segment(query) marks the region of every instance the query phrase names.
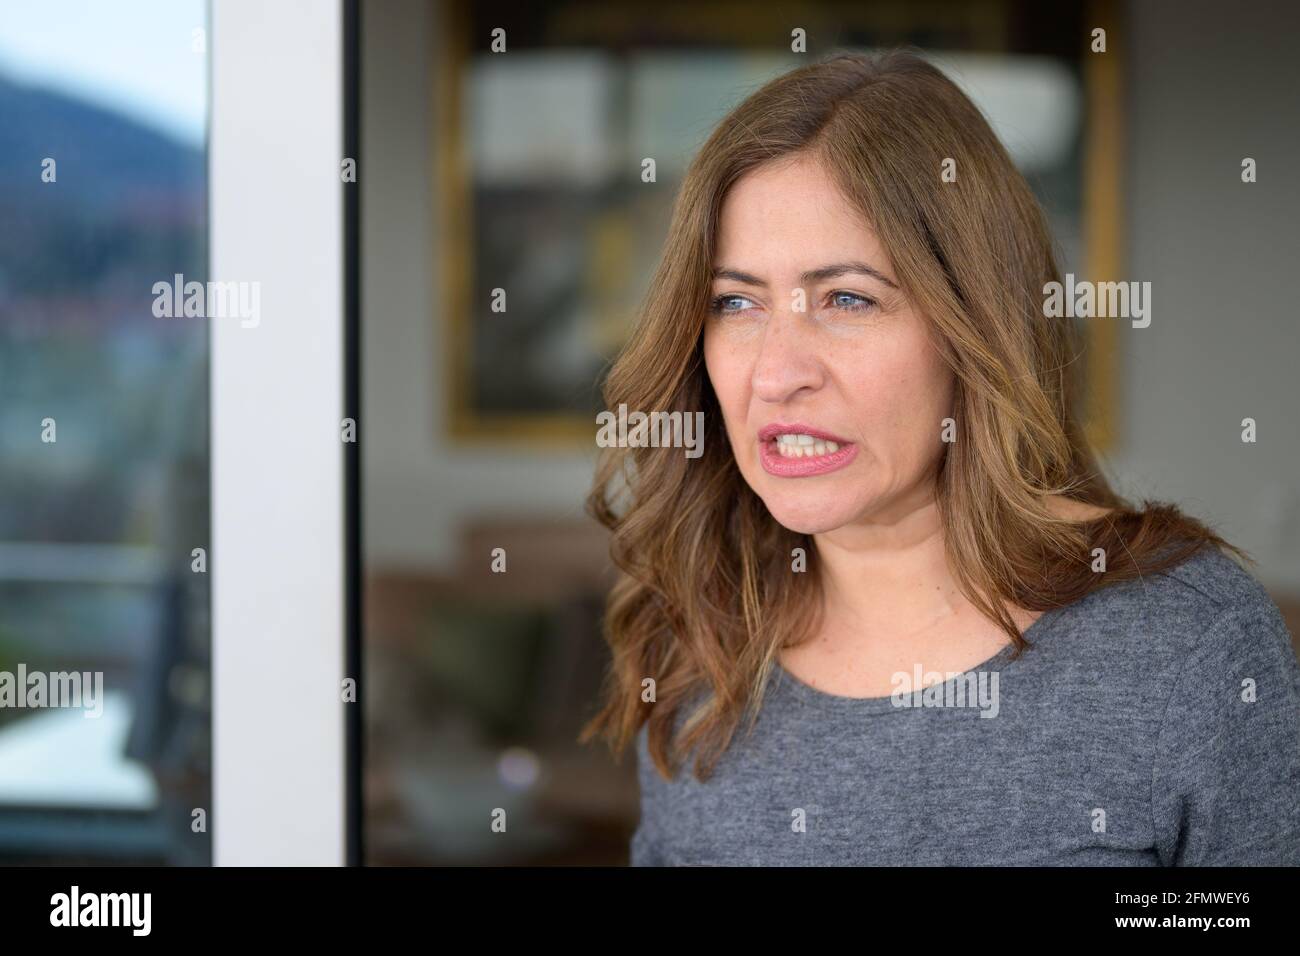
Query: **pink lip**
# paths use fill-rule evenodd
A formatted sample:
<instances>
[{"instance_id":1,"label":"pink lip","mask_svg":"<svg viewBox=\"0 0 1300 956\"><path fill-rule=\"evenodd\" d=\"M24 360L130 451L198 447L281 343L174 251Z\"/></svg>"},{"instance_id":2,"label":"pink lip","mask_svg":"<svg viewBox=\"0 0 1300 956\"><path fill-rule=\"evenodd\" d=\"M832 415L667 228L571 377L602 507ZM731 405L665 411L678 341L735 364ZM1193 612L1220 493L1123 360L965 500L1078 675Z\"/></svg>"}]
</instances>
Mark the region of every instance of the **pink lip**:
<instances>
[{"instance_id":1,"label":"pink lip","mask_svg":"<svg viewBox=\"0 0 1300 956\"><path fill-rule=\"evenodd\" d=\"M847 466L856 456L858 451L857 445L823 430L797 423L772 423L758 432L760 461L765 471L777 477L806 477L825 474ZM781 434L807 434L824 441L832 441L841 446L836 452L811 458L785 458L775 448L775 438Z\"/></svg>"}]
</instances>

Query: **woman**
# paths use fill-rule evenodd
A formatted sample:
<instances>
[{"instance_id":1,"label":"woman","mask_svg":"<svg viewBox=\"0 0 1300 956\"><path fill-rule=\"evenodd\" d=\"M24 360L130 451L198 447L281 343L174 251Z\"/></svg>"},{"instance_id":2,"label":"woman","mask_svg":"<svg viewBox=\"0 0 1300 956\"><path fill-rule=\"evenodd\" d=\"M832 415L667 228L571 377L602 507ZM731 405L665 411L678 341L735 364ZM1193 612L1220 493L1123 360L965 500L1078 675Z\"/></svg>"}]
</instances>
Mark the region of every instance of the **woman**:
<instances>
[{"instance_id":1,"label":"woman","mask_svg":"<svg viewBox=\"0 0 1300 956\"><path fill-rule=\"evenodd\" d=\"M640 324L605 384L608 407L705 412L704 454L694 459L664 448L609 448L602 459L588 507L613 533L612 554L621 571L605 622L613 659L605 705L587 729L621 750L636 737L643 808L631 848L632 864L1083 864L1134 865L1300 863L1300 671L1279 611L1215 533L1171 506L1126 504L1099 474L1075 416L1072 378L1081 363L1069 319L1045 317L1044 287L1061 277L1036 199L978 110L942 73L910 53L843 55L796 70L764 86L721 122L688 171Z\"/></svg>"}]
</instances>

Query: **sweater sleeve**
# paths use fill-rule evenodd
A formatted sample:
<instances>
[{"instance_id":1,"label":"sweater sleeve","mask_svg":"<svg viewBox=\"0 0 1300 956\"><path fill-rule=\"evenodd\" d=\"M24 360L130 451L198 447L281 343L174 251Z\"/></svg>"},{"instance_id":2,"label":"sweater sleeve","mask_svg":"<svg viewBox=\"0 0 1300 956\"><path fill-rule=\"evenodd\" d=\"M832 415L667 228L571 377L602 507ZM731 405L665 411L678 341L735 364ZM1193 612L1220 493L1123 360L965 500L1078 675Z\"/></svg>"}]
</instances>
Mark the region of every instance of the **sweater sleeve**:
<instances>
[{"instance_id":1,"label":"sweater sleeve","mask_svg":"<svg viewBox=\"0 0 1300 956\"><path fill-rule=\"evenodd\" d=\"M658 797L664 782L659 776L647 748L647 726L643 725L637 734L637 766L640 797L640 817L630 843L629 865L633 867L658 866L665 865L660 843L660 835L658 825Z\"/></svg>"},{"instance_id":2,"label":"sweater sleeve","mask_svg":"<svg viewBox=\"0 0 1300 956\"><path fill-rule=\"evenodd\" d=\"M1157 738L1152 777L1152 808L1156 853L1165 866L1300 865L1300 671L1289 633L1274 603L1261 594L1259 599L1226 609L1193 641L1172 688Z\"/></svg>"}]
</instances>

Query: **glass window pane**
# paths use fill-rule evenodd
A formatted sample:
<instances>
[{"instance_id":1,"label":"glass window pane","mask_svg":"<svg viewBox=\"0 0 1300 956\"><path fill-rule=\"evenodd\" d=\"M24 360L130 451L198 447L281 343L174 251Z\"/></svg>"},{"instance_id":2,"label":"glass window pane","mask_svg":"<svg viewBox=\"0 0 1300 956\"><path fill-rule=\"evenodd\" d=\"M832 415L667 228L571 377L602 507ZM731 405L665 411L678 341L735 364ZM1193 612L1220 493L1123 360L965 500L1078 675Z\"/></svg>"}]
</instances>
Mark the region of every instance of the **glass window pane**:
<instances>
[{"instance_id":1,"label":"glass window pane","mask_svg":"<svg viewBox=\"0 0 1300 956\"><path fill-rule=\"evenodd\" d=\"M0 309L0 859L9 862L207 863L210 779L208 677L208 327L203 317L160 318L154 302L177 282L206 281L207 5L201 0L141 0L116 5L62 0L37 4L5 1L0 19Z\"/></svg>"}]
</instances>

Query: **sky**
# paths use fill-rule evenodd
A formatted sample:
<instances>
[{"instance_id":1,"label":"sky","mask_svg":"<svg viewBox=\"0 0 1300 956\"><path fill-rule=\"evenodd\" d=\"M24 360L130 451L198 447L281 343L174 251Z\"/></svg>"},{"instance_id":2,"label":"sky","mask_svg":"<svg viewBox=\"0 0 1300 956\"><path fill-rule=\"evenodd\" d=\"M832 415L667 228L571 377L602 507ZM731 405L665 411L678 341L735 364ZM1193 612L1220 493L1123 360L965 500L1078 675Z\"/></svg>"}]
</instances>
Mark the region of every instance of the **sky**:
<instances>
[{"instance_id":1,"label":"sky","mask_svg":"<svg viewBox=\"0 0 1300 956\"><path fill-rule=\"evenodd\" d=\"M23 84L44 87L110 108L191 145L204 145L207 108L207 0L0 0L0 74ZM194 50L194 30L203 30L201 53Z\"/></svg>"}]
</instances>

